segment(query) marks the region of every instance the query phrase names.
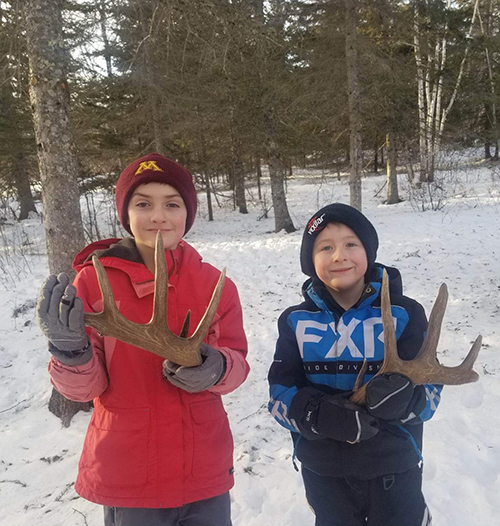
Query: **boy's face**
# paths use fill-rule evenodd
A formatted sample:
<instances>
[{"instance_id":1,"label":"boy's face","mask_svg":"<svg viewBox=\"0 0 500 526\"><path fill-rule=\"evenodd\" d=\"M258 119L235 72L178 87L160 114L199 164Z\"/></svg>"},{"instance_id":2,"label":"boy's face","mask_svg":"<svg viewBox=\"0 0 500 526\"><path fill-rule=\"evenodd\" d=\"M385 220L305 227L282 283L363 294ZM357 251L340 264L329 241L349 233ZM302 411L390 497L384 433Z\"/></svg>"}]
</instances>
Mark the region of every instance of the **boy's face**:
<instances>
[{"instance_id":1,"label":"boy's face","mask_svg":"<svg viewBox=\"0 0 500 526\"><path fill-rule=\"evenodd\" d=\"M313 247L313 261L316 272L321 281L330 289L335 292L348 292L359 288L360 295L364 284L364 277L368 265L366 252L361 242L352 229L343 224L337 223L329 223L316 238Z\"/></svg>"},{"instance_id":2,"label":"boy's face","mask_svg":"<svg viewBox=\"0 0 500 526\"><path fill-rule=\"evenodd\" d=\"M149 247L154 249L157 232L161 230L165 249L174 250L183 236L186 224L187 210L183 200L178 191L170 185L152 182L136 188L129 202L128 209L129 226L134 236L137 245Z\"/></svg>"}]
</instances>

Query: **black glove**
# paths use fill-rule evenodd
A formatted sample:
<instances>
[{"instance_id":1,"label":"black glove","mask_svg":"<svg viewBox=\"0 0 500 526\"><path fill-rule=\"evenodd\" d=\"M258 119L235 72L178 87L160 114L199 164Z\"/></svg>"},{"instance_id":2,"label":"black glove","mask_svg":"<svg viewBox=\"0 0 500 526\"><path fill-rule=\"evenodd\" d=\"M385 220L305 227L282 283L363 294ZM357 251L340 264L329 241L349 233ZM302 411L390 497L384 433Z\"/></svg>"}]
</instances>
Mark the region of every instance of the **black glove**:
<instances>
[{"instance_id":1,"label":"black glove","mask_svg":"<svg viewBox=\"0 0 500 526\"><path fill-rule=\"evenodd\" d=\"M369 381L366 388L366 407L369 413L375 417L394 423L403 423L420 415L426 404L425 388L421 385L415 386L411 380L403 375L395 373L387 373L376 376Z\"/></svg>"},{"instance_id":2,"label":"black glove","mask_svg":"<svg viewBox=\"0 0 500 526\"><path fill-rule=\"evenodd\" d=\"M371 438L377 434L379 430L377 421L361 407L350 401L347 397L349 394L338 396L333 396L325 394L321 395L310 400L305 409L305 416L302 420L302 425L307 428L319 438L328 438L343 442L356 443Z\"/></svg>"}]
</instances>

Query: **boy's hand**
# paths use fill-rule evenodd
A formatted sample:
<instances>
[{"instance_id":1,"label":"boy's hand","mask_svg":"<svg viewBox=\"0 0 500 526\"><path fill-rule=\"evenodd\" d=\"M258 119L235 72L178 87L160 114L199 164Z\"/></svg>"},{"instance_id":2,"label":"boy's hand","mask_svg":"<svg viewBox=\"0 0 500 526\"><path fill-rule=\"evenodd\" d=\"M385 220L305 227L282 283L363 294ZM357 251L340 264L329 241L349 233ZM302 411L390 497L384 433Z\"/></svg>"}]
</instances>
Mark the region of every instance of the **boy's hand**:
<instances>
[{"instance_id":1,"label":"boy's hand","mask_svg":"<svg viewBox=\"0 0 500 526\"><path fill-rule=\"evenodd\" d=\"M366 406L369 413L377 418L390 421L404 422L420 414L425 407L426 401L425 390L424 386L415 386L411 380L403 375L395 373L387 373L374 377L368 382L366 390Z\"/></svg>"},{"instance_id":2,"label":"boy's hand","mask_svg":"<svg viewBox=\"0 0 500 526\"><path fill-rule=\"evenodd\" d=\"M83 304L80 298L76 297L76 289L70 283L68 274L62 273L57 276L52 275L44 282L39 295L36 312L37 320L42 331L55 348L61 351L80 351L88 347L89 341L85 329Z\"/></svg>"},{"instance_id":3,"label":"boy's hand","mask_svg":"<svg viewBox=\"0 0 500 526\"><path fill-rule=\"evenodd\" d=\"M328 438L344 442L355 443L371 438L377 434L379 429L376 419L365 411L363 408L351 402L345 397L340 397L324 395L319 398L313 399L307 407L304 423L309 426L310 430L321 438Z\"/></svg>"},{"instance_id":4,"label":"boy's hand","mask_svg":"<svg viewBox=\"0 0 500 526\"><path fill-rule=\"evenodd\" d=\"M191 393L201 392L218 383L224 374L226 367L226 363L225 358L221 352L204 343L199 347L203 358L203 363L195 367L186 367L180 366L168 360L163 361L163 376L175 386Z\"/></svg>"}]
</instances>

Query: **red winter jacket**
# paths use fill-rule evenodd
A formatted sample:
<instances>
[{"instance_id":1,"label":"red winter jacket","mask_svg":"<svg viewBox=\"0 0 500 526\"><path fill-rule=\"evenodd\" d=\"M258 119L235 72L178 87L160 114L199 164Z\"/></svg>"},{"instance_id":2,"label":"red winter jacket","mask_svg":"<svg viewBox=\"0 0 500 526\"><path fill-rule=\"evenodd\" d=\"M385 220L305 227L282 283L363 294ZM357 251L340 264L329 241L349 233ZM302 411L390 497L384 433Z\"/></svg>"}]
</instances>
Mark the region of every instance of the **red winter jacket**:
<instances>
[{"instance_id":1,"label":"red winter jacket","mask_svg":"<svg viewBox=\"0 0 500 526\"><path fill-rule=\"evenodd\" d=\"M233 441L221 396L237 388L245 379L249 370L246 360L247 344L243 328L241 307L235 285L226 279L220 304L205 341L225 355L227 366L224 376L218 384L200 393L191 394L174 386L162 377L162 358L113 338L99 336L95 330L87 328L93 346L93 356L89 363L79 366L64 365L52 357L49 366L51 381L58 391L68 398L77 401L94 400L95 407L84 443L75 490L84 498L102 505L127 507L170 508L219 495L229 490L233 484ZM102 301L94 268L88 257L96 251L106 270L119 309L123 315L134 322L147 323L152 315L154 277L141 260L132 239L101 241L91 244L76 257L74 267L78 272L74 283L88 313L102 311ZM179 334L187 309L191 310L191 334L197 326L207 307L220 274L218 270L203 261L199 254L182 240L175 251L165 251L169 271L168 308L168 325L173 332Z\"/></svg>"}]
</instances>

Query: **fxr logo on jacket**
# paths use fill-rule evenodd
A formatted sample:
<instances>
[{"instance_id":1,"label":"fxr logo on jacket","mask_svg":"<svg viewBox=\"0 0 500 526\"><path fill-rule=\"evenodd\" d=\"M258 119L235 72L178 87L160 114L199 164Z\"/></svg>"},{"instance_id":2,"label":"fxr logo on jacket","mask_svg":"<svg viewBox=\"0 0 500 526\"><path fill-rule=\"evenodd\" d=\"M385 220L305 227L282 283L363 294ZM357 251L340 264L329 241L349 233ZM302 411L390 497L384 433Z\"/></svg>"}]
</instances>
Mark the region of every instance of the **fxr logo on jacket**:
<instances>
[{"instance_id":1,"label":"fxr logo on jacket","mask_svg":"<svg viewBox=\"0 0 500 526\"><path fill-rule=\"evenodd\" d=\"M383 359L384 353L384 344L382 319L380 315L380 308L370 307L371 315L364 319L360 319L347 312L342 315L338 321L334 320L332 315L323 311L316 312L306 311L295 311L290 314L288 321L295 334L301 358L305 362L342 358L347 359L351 358L360 360L367 359ZM397 339L401 335L408 320L408 315L404 309L394 305L392 309Z\"/></svg>"}]
</instances>

